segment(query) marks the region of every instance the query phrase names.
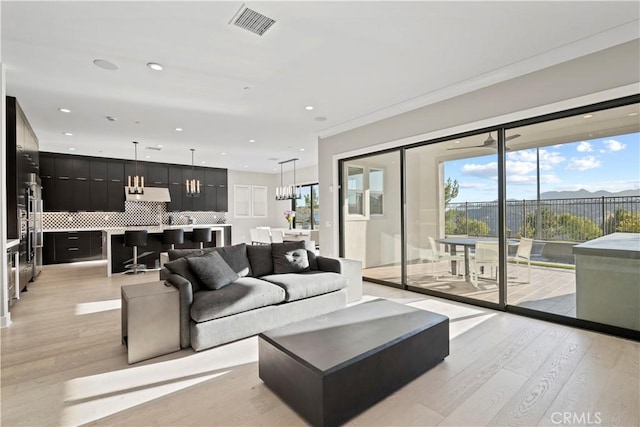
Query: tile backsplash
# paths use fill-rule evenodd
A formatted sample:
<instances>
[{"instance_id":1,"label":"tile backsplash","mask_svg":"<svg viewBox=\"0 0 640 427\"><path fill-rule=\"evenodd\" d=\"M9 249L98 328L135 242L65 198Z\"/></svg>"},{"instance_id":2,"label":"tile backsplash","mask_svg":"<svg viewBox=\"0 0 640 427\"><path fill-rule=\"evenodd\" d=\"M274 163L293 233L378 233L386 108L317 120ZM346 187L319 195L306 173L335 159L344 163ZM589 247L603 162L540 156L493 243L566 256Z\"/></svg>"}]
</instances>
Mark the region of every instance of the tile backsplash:
<instances>
[{"instance_id":1,"label":"tile backsplash","mask_svg":"<svg viewBox=\"0 0 640 427\"><path fill-rule=\"evenodd\" d=\"M45 230L68 229L92 229L104 227L122 227L140 225L148 225L169 224L171 219L172 223L178 225L188 224L189 217L193 218L197 224L226 224L226 212L199 211L167 212L165 202L149 202L125 201L125 212L43 212L43 226Z\"/></svg>"}]
</instances>

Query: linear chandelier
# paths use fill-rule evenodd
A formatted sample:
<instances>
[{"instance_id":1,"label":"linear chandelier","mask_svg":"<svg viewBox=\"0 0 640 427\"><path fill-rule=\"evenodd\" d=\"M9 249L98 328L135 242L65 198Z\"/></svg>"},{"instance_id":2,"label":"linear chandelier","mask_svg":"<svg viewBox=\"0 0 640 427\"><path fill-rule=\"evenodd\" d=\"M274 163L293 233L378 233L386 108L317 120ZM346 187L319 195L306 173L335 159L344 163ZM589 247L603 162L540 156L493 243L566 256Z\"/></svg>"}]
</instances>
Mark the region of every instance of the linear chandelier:
<instances>
[{"instance_id":1,"label":"linear chandelier","mask_svg":"<svg viewBox=\"0 0 640 427\"><path fill-rule=\"evenodd\" d=\"M138 141L133 141L135 149L135 176L128 176L127 180L128 194L144 194L144 176L138 175L137 151Z\"/></svg>"},{"instance_id":2,"label":"linear chandelier","mask_svg":"<svg viewBox=\"0 0 640 427\"><path fill-rule=\"evenodd\" d=\"M300 187L296 186L296 161L300 159L294 158L285 161L279 162L281 169L281 179L280 186L276 188L276 200L289 200L296 199L300 198L301 191ZM289 163L293 161L293 185L283 185L283 164Z\"/></svg>"},{"instance_id":3,"label":"linear chandelier","mask_svg":"<svg viewBox=\"0 0 640 427\"><path fill-rule=\"evenodd\" d=\"M190 197L200 197L200 181L195 179L194 168L194 155L195 149L191 148L192 156L192 170L191 179L186 179L185 183L187 196Z\"/></svg>"}]
</instances>

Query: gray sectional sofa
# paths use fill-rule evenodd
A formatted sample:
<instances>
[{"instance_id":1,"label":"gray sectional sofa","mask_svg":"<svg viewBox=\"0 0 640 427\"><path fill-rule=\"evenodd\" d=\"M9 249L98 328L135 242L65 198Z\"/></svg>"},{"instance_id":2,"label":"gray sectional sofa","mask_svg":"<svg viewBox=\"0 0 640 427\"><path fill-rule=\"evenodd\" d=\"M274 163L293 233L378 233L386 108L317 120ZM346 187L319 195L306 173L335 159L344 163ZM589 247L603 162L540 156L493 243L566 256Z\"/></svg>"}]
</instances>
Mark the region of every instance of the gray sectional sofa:
<instances>
[{"instance_id":1,"label":"gray sectional sofa","mask_svg":"<svg viewBox=\"0 0 640 427\"><path fill-rule=\"evenodd\" d=\"M318 256L306 248L306 242L287 242L268 245L249 245L241 244L217 248L172 250L168 252L169 260L161 270L160 277L177 288L180 294L180 332L182 349L191 346L194 350L199 351L250 336L293 322L334 311L346 306L348 279L342 273L343 260ZM356 283L361 287L361 277L351 280Z\"/></svg>"}]
</instances>

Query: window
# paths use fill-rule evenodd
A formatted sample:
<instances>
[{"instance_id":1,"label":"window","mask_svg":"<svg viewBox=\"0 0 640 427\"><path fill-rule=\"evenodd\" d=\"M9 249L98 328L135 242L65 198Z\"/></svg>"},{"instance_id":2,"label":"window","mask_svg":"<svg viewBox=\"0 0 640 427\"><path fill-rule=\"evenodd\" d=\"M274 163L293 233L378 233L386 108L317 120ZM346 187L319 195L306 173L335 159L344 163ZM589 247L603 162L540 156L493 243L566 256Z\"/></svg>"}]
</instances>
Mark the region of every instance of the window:
<instances>
[{"instance_id":1,"label":"window","mask_svg":"<svg viewBox=\"0 0 640 427\"><path fill-rule=\"evenodd\" d=\"M318 196L319 184L310 184L301 186L300 198L296 199L292 201L292 210L296 210L296 215L294 219L294 225L296 228L307 229L315 229L319 228L319 198Z\"/></svg>"},{"instance_id":2,"label":"window","mask_svg":"<svg viewBox=\"0 0 640 427\"><path fill-rule=\"evenodd\" d=\"M348 213L351 215L364 215L364 169L361 167L348 166L348 181L347 185L348 189Z\"/></svg>"},{"instance_id":3,"label":"window","mask_svg":"<svg viewBox=\"0 0 640 427\"><path fill-rule=\"evenodd\" d=\"M384 182L384 171L381 169L375 169L371 168L369 171L369 185L370 215L381 215L384 213L383 204Z\"/></svg>"}]
</instances>

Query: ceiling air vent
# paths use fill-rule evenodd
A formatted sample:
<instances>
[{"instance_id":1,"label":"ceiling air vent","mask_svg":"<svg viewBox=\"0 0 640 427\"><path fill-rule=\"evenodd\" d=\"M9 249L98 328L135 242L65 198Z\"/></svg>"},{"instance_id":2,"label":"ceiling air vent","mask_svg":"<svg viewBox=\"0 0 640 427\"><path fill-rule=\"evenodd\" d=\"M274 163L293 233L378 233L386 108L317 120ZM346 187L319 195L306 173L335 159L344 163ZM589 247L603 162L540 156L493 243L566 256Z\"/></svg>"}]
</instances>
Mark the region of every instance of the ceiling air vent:
<instances>
[{"instance_id":1,"label":"ceiling air vent","mask_svg":"<svg viewBox=\"0 0 640 427\"><path fill-rule=\"evenodd\" d=\"M244 3L237 13L233 17L230 22L239 27L259 35L262 36L276 21L251 9L244 6Z\"/></svg>"},{"instance_id":2,"label":"ceiling air vent","mask_svg":"<svg viewBox=\"0 0 640 427\"><path fill-rule=\"evenodd\" d=\"M153 146L146 146L148 147L144 147L148 150L161 151L162 149L161 147Z\"/></svg>"}]
</instances>

